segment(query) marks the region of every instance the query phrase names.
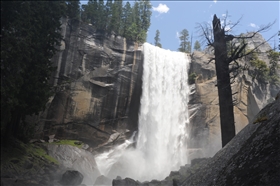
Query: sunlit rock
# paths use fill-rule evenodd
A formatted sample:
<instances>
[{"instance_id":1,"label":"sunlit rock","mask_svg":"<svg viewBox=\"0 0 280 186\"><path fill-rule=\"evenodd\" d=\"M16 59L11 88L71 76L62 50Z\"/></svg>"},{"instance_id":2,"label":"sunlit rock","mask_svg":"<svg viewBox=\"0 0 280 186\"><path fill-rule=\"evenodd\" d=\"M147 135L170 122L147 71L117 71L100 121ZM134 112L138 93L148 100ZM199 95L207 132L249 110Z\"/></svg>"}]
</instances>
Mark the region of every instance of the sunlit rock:
<instances>
[{"instance_id":1,"label":"sunlit rock","mask_svg":"<svg viewBox=\"0 0 280 186\"><path fill-rule=\"evenodd\" d=\"M87 184L93 184L98 176L100 176L100 173L96 164L95 158L94 158L93 154L88 151L81 149L80 148L68 145L62 145L48 144L47 147L48 150L48 154L58 160L59 163L67 169L77 170L78 171L82 174L84 179L82 183Z\"/></svg>"}]
</instances>

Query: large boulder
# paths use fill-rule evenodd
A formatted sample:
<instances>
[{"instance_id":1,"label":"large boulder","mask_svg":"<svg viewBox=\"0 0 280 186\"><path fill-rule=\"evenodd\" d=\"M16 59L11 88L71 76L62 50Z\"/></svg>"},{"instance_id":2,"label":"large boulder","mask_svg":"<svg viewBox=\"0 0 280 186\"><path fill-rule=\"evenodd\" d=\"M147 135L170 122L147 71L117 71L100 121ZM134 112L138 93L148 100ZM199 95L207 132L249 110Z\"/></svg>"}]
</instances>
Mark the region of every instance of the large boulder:
<instances>
[{"instance_id":1,"label":"large boulder","mask_svg":"<svg viewBox=\"0 0 280 186\"><path fill-rule=\"evenodd\" d=\"M99 171L93 154L90 152L86 150L76 147L69 145L65 145L47 144L47 146L48 154L58 160L59 163L67 169L71 169L79 171L83 176L83 178L84 178L82 183L92 185L95 181L98 176L100 176L100 172Z\"/></svg>"},{"instance_id":2,"label":"large boulder","mask_svg":"<svg viewBox=\"0 0 280 186\"><path fill-rule=\"evenodd\" d=\"M111 186L112 184L112 179L109 178L103 175L99 176L96 180L94 184L96 186Z\"/></svg>"},{"instance_id":3,"label":"large boulder","mask_svg":"<svg viewBox=\"0 0 280 186\"><path fill-rule=\"evenodd\" d=\"M79 171L73 170L67 170L62 176L62 178L60 182L62 185L69 186L76 186L81 184L83 180L83 176Z\"/></svg>"}]
</instances>

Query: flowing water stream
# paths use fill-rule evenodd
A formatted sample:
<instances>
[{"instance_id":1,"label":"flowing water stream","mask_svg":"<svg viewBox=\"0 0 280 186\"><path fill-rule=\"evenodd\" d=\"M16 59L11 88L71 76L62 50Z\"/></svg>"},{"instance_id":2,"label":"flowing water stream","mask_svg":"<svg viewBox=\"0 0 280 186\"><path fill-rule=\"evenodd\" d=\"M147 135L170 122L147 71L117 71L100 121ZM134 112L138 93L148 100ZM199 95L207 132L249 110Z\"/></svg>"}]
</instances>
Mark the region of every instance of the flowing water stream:
<instances>
[{"instance_id":1,"label":"flowing water stream","mask_svg":"<svg viewBox=\"0 0 280 186\"><path fill-rule=\"evenodd\" d=\"M190 91L188 84L188 69L189 61L186 54L162 49L149 44L145 42L143 49L144 54L142 96L139 117L137 143L136 148L126 148L135 141L133 141L135 133L131 139L113 149L108 152L100 154L95 157L100 173L112 179L116 178L117 175L123 178L128 177L141 181L148 181L154 179L163 180L173 170L178 170L180 166L186 164L188 160L186 140L187 140L189 118L188 109L188 95Z\"/></svg>"}]
</instances>

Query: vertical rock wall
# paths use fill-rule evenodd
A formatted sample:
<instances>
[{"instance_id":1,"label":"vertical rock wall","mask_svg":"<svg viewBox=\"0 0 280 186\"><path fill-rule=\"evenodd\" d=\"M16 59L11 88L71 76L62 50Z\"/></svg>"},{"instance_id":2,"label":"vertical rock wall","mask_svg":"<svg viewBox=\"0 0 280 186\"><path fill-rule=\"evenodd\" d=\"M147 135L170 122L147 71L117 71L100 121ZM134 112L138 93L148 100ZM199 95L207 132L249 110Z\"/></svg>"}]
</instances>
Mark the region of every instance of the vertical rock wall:
<instances>
[{"instance_id":1,"label":"vertical rock wall","mask_svg":"<svg viewBox=\"0 0 280 186\"><path fill-rule=\"evenodd\" d=\"M95 146L105 141L113 130L117 130L121 132L128 128L135 129L137 127L139 103L134 102L140 100L141 92L141 78L143 58L141 48L142 46L115 35L106 35L101 31L97 31L90 25L66 19L62 19L62 32L63 40L59 48L59 52L54 56L52 60L57 69L51 80L56 87L56 93L49 103L47 109L42 116L40 121L44 128L40 135L56 134L57 138L63 137L83 140ZM128 108L132 108L137 115L131 113ZM130 127L127 126L130 121Z\"/></svg>"},{"instance_id":2,"label":"vertical rock wall","mask_svg":"<svg viewBox=\"0 0 280 186\"><path fill-rule=\"evenodd\" d=\"M192 61L190 71L190 73L194 73L197 75L196 82L193 86L195 91L191 96L189 107L194 111L191 114L191 124L189 146L191 148L198 149L202 149L203 152L201 156L211 156L221 148L221 141L220 120L219 109L218 94L216 84L216 79L214 62L208 63L209 59L213 58L213 55L202 52L195 51L192 56ZM275 97L276 87L268 84L264 85L255 80L245 71L243 71L235 78L234 83L230 86L232 87L234 110L236 133L242 130L267 103ZM268 63L268 58L262 53L260 57ZM264 48L260 48L261 51L265 51L270 50L266 44ZM249 64L245 61L238 61L242 64Z\"/></svg>"}]
</instances>

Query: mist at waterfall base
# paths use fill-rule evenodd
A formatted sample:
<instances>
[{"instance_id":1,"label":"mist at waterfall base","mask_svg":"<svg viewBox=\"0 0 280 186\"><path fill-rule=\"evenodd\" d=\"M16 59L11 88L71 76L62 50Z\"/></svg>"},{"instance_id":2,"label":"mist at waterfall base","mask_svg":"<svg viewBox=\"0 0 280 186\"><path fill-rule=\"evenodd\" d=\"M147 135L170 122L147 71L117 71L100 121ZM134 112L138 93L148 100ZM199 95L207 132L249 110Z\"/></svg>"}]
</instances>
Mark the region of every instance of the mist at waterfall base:
<instances>
[{"instance_id":1,"label":"mist at waterfall base","mask_svg":"<svg viewBox=\"0 0 280 186\"><path fill-rule=\"evenodd\" d=\"M98 168L101 174L114 180L118 176L124 178L129 177L141 181L149 181L154 179L161 180L168 176L170 171L179 169L181 165L185 165L188 162L186 141L188 137L187 127L189 122L188 109L188 96L189 92L188 81L188 68L189 62L186 54L162 49L146 43L143 46L144 56L143 73L142 82L143 80L141 103L139 117L137 141L136 148L126 148L134 142L134 138L135 132L131 139L109 151L98 155L95 157Z\"/></svg>"}]
</instances>

